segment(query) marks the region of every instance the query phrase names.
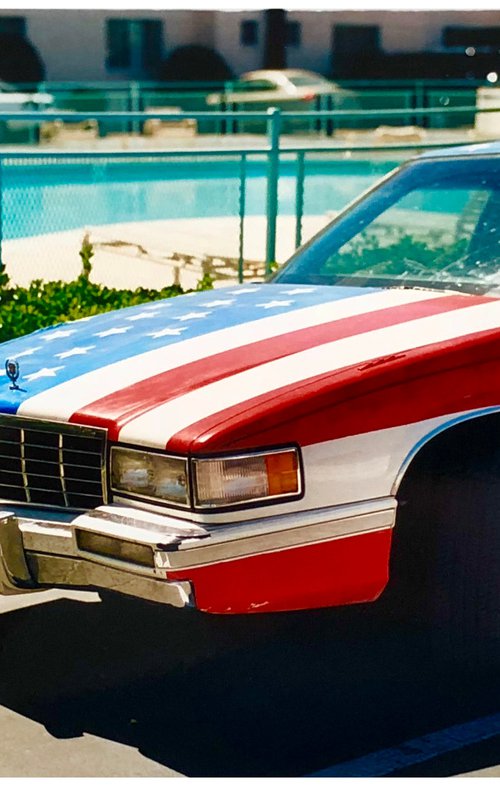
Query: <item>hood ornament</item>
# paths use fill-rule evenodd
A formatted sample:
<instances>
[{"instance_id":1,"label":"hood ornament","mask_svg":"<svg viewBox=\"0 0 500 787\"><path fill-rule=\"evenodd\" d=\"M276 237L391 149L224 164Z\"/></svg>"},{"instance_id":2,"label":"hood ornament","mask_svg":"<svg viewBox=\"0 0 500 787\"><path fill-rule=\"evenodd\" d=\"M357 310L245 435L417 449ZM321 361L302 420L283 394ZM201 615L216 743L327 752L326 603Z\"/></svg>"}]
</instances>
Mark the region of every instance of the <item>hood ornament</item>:
<instances>
[{"instance_id":1,"label":"hood ornament","mask_svg":"<svg viewBox=\"0 0 500 787\"><path fill-rule=\"evenodd\" d=\"M5 363L5 370L7 376L11 382L10 390L25 391L22 389L17 385L17 380L19 379L20 373L19 363L13 359L7 359Z\"/></svg>"}]
</instances>

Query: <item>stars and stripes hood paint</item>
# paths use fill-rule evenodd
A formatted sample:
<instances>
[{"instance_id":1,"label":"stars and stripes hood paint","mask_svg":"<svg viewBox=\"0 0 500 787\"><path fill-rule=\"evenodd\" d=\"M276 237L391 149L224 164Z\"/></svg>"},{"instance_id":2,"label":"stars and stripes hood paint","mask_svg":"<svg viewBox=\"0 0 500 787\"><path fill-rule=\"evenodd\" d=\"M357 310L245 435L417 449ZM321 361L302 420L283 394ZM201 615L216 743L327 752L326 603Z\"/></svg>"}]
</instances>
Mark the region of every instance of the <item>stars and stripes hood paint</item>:
<instances>
[{"instance_id":1,"label":"stars and stripes hood paint","mask_svg":"<svg viewBox=\"0 0 500 787\"><path fill-rule=\"evenodd\" d=\"M381 364L390 366L409 358L430 356L453 346L467 346L471 339L490 338L500 327L500 300L453 293L421 290L335 287L296 285L250 285L182 296L56 326L3 344L0 360L15 359L20 365L19 390L13 390L6 374L0 377L0 412L39 418L106 426L113 440L180 451L225 446L222 434L251 415L254 423L272 411L275 422L280 402L284 416L291 405L323 392L334 381L345 388Z\"/></svg>"}]
</instances>

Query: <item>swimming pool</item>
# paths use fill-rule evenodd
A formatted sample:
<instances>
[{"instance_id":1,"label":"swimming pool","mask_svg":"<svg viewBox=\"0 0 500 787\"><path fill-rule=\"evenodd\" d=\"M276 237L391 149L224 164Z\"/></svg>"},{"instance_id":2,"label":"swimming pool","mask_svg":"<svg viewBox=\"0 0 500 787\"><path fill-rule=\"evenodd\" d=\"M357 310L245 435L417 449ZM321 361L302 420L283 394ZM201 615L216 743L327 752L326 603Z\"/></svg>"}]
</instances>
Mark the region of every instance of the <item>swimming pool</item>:
<instances>
[{"instance_id":1,"label":"swimming pool","mask_svg":"<svg viewBox=\"0 0 500 787\"><path fill-rule=\"evenodd\" d=\"M185 160L139 159L131 154L130 160L113 160L111 156L79 161L75 158L65 160L49 155L41 160L9 160L2 166L2 239L16 239L92 226L141 221L238 216L240 195L239 162L234 156L227 160L200 158ZM396 160L376 162L325 158L305 162L304 215L319 215L338 210L398 164ZM245 216L264 215L266 208L266 161L249 158L246 165L246 193ZM279 196L279 215L294 215L296 210L296 162L292 160L280 161Z\"/></svg>"}]
</instances>

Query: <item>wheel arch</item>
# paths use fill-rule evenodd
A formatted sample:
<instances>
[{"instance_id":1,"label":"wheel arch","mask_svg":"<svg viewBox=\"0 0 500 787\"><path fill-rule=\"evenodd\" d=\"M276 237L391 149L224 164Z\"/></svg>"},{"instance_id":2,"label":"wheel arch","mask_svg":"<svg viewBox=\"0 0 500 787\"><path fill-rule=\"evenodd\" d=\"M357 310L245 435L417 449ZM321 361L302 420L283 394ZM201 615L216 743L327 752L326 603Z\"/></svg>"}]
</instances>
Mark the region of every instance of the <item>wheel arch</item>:
<instances>
[{"instance_id":1,"label":"wheel arch","mask_svg":"<svg viewBox=\"0 0 500 787\"><path fill-rule=\"evenodd\" d=\"M460 439L461 426L465 426L471 432L478 434L488 433L491 425L496 424L500 430L500 405L498 405L457 415L440 424L419 439L406 455L397 473L391 489L391 496L397 498L403 481L407 480L424 450L428 451L441 442L441 438L457 436L457 440Z\"/></svg>"}]
</instances>

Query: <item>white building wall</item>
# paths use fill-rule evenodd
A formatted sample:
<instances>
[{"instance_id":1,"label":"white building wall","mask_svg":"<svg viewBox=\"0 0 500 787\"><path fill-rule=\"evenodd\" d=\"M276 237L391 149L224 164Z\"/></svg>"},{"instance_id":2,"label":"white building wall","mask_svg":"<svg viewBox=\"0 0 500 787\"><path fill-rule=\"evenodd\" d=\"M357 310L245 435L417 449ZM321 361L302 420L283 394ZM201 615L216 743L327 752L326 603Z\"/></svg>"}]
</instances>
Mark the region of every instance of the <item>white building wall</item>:
<instances>
[{"instance_id":1,"label":"white building wall","mask_svg":"<svg viewBox=\"0 0 500 787\"><path fill-rule=\"evenodd\" d=\"M70 81L131 79L143 76L126 71L106 70L106 18L161 19L164 23L164 37L165 55L180 45L196 43L214 47L225 59L236 74L262 67L264 43L264 12L259 10L239 11L228 11L146 10L86 10L56 9L0 10L0 16L24 16L27 21L27 36L38 50L46 68L47 81ZM388 53L420 51L424 50L443 51L441 40L442 28L449 25L494 26L500 24L499 11L375 11L289 11L288 18L301 24L301 47L287 47L288 66L306 68L328 74L331 68L332 33L334 24L378 24L381 31L381 47ZM255 20L259 25L259 38L256 46L242 46L240 42L240 27L243 20Z\"/></svg>"},{"instance_id":2,"label":"white building wall","mask_svg":"<svg viewBox=\"0 0 500 787\"><path fill-rule=\"evenodd\" d=\"M448 26L500 26L500 15L498 11L462 11L445 10L428 12L383 12L383 28L382 45L385 51L389 53L420 51L425 50L438 52L449 51L442 43L442 29Z\"/></svg>"},{"instance_id":3,"label":"white building wall","mask_svg":"<svg viewBox=\"0 0 500 787\"><path fill-rule=\"evenodd\" d=\"M46 67L46 80L51 81L98 81L108 79L130 79L140 75L132 74L128 71L110 70L106 69L106 20L112 18L141 19L159 19L164 21L164 44L166 53L183 44L190 43L201 43L203 27L206 17L196 18L192 11L119 10L30 10L22 11L1 9L0 16L24 16L27 20L27 37L37 49Z\"/></svg>"},{"instance_id":4,"label":"white building wall","mask_svg":"<svg viewBox=\"0 0 500 787\"><path fill-rule=\"evenodd\" d=\"M215 19L215 29L214 46L223 57L236 75L262 67L262 62L264 47L264 12L257 10L239 12L216 12ZM242 46L240 42L240 31L241 23L247 20L254 20L259 24L258 43L254 46Z\"/></svg>"},{"instance_id":5,"label":"white building wall","mask_svg":"<svg viewBox=\"0 0 500 787\"><path fill-rule=\"evenodd\" d=\"M500 13L496 11L392 11L369 10L365 11L290 11L287 19L299 22L302 28L301 47L289 47L287 51L288 67L306 68L327 74L331 69L333 30L334 24L369 25L378 25L380 29L380 46L387 54L394 53L428 51L448 51L441 43L442 29L447 26L500 26Z\"/></svg>"}]
</instances>

